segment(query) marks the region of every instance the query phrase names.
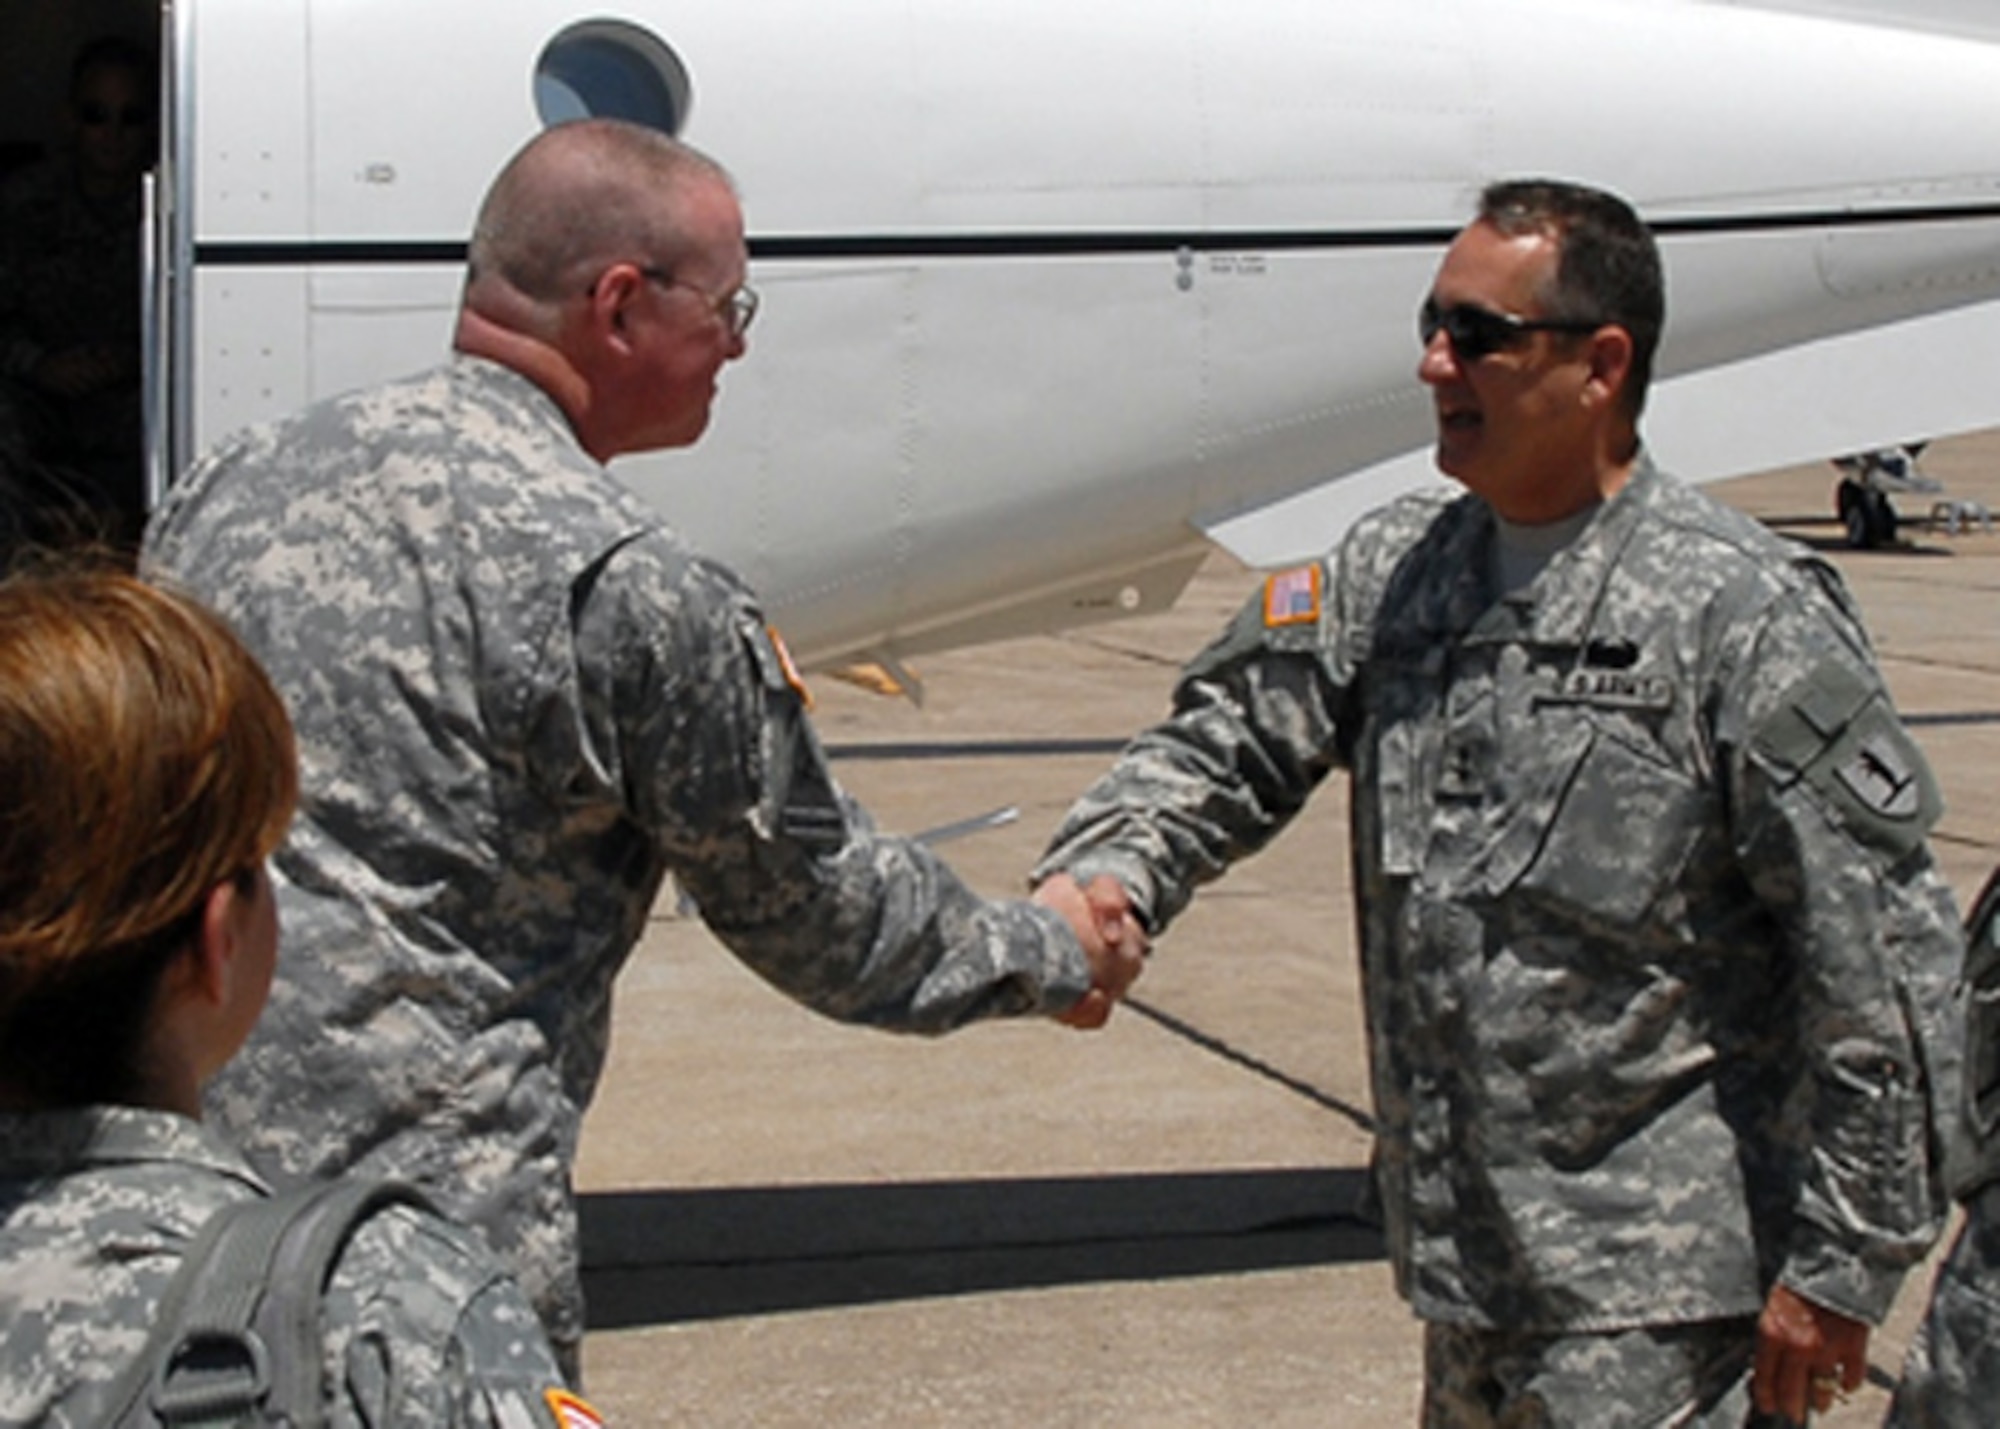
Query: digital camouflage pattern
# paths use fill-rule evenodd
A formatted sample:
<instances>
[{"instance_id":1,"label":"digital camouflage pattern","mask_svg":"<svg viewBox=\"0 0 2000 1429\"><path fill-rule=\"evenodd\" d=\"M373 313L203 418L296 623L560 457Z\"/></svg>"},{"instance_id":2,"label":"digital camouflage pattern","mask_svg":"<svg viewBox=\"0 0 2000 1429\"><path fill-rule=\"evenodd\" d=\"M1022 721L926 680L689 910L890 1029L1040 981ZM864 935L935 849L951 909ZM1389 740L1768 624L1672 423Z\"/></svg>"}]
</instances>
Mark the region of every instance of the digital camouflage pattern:
<instances>
[{"instance_id":1,"label":"digital camouflage pattern","mask_svg":"<svg viewBox=\"0 0 2000 1429\"><path fill-rule=\"evenodd\" d=\"M1965 1220L1937 1272L1927 1310L1909 1349L1887 1422L1891 1429L1987 1429L2000 1402L2000 871L1994 872L1969 915L1965 981L1969 990L1964 1085L1951 1185L1965 1203Z\"/></svg>"},{"instance_id":2,"label":"digital camouflage pattern","mask_svg":"<svg viewBox=\"0 0 2000 1429\"><path fill-rule=\"evenodd\" d=\"M1884 1429L1991 1429L2000 1399L2000 1185L1989 1185L1965 1204L1965 1219L1936 1274L1928 1306L1909 1347Z\"/></svg>"},{"instance_id":3,"label":"digital camouflage pattern","mask_svg":"<svg viewBox=\"0 0 2000 1429\"><path fill-rule=\"evenodd\" d=\"M1558 1429L1568 1425L1595 1429L1781 1429L1784 1421L1754 1412L1749 1379L1755 1321L1732 1319L1563 1336L1536 1335L1432 1323L1426 1327L1424 1346L1426 1392L1422 1412L1422 1429Z\"/></svg>"},{"instance_id":4,"label":"digital camouflage pattern","mask_svg":"<svg viewBox=\"0 0 2000 1429\"><path fill-rule=\"evenodd\" d=\"M92 1429L104 1421L111 1384L147 1341L157 1303L203 1223L223 1205L269 1192L240 1156L200 1124L170 1113L117 1106L0 1116L0 1402L0 1425ZM336 1266L323 1304L330 1422L338 1427L425 1424L519 1429L559 1423L547 1397L562 1378L531 1307L476 1235L399 1206L372 1217L357 1229Z\"/></svg>"},{"instance_id":5,"label":"digital camouflage pattern","mask_svg":"<svg viewBox=\"0 0 2000 1429\"><path fill-rule=\"evenodd\" d=\"M1927 767L1891 709L1857 618L1829 567L1643 462L1628 484L1525 589L1495 600L1492 514L1477 498L1428 492L1371 515L1319 569L1324 601L1303 621L1286 586L1272 615L1262 595L1183 673L1170 720L1141 736L1069 813L1041 870L1119 877L1157 929L1176 915L1197 885L1268 842L1334 767L1352 771L1352 843L1382 1199L1398 1286L1426 1321L1546 1333L1754 1316L1776 1275L1813 1302L1875 1322L1939 1227L1941 1102L1956 1085L1957 915L1925 842L1940 805Z\"/></svg>"},{"instance_id":6,"label":"digital camouflage pattern","mask_svg":"<svg viewBox=\"0 0 2000 1429\"><path fill-rule=\"evenodd\" d=\"M148 532L144 565L217 607L271 672L299 732L302 806L274 868L284 930L276 988L253 1040L209 1089L209 1114L275 1177L318 1177L349 1168L418 1183L451 1215L479 1226L518 1273L572 1367L583 1324L570 1164L606 1051L612 984L671 871L727 946L778 989L832 1017L934 1033L986 1016L1065 1010L1088 988L1089 967L1066 923L1045 909L979 899L921 845L881 835L836 785L762 614L736 575L691 551L578 446L556 404L519 374L464 356L435 371L331 402L228 442L174 488Z\"/></svg>"}]
</instances>

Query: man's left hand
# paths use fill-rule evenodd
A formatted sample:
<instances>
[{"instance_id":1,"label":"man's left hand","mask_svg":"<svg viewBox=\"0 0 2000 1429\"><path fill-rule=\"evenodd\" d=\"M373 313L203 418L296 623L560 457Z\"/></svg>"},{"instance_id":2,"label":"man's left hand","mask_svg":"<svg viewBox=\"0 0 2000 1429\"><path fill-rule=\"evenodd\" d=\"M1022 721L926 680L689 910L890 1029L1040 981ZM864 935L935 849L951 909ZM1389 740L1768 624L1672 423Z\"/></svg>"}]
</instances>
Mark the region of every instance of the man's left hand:
<instances>
[{"instance_id":1,"label":"man's left hand","mask_svg":"<svg viewBox=\"0 0 2000 1429\"><path fill-rule=\"evenodd\" d=\"M1754 1401L1759 1412L1778 1415L1797 1424L1805 1424L1810 1411L1825 1412L1835 1401L1860 1388L1865 1376L1869 1326L1808 1301L1781 1284L1773 1287L1760 1316L1752 1385Z\"/></svg>"}]
</instances>

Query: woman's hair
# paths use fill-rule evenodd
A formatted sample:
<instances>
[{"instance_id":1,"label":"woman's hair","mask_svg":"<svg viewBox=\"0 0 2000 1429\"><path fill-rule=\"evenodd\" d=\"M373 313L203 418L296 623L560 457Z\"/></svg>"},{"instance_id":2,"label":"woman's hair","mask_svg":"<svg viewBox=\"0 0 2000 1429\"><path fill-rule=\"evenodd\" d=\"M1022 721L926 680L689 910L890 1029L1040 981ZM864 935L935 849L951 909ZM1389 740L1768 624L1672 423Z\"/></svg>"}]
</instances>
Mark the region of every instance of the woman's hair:
<instances>
[{"instance_id":1,"label":"woman's hair","mask_svg":"<svg viewBox=\"0 0 2000 1429\"><path fill-rule=\"evenodd\" d=\"M294 745L284 706L259 665L220 618L186 597L114 569L72 565L30 569L0 582L0 1083L49 1105L132 1100L147 1023L162 972L196 930L208 892L225 880L246 878L273 851L288 824L298 792Z\"/></svg>"}]
</instances>

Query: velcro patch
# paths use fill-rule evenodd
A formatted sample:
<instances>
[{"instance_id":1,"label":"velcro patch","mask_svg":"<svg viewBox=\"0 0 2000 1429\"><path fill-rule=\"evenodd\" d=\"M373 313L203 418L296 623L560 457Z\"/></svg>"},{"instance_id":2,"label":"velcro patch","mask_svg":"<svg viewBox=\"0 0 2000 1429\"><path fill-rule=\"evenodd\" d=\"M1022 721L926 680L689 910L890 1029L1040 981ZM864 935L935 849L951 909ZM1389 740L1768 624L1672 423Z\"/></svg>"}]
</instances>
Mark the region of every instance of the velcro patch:
<instances>
[{"instance_id":1,"label":"velcro patch","mask_svg":"<svg viewBox=\"0 0 2000 1429\"><path fill-rule=\"evenodd\" d=\"M1283 571L1269 577L1265 585L1263 609L1265 626L1270 628L1319 622L1321 610L1322 586L1322 568L1316 564Z\"/></svg>"}]
</instances>

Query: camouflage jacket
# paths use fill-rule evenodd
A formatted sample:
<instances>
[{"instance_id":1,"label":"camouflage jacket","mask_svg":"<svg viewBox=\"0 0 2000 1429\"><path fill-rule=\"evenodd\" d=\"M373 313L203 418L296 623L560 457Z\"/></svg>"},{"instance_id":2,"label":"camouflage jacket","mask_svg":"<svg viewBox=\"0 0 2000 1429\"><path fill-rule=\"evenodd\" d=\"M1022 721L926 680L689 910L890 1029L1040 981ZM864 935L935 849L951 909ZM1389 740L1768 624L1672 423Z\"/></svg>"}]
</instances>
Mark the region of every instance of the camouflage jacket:
<instances>
[{"instance_id":1,"label":"camouflage jacket","mask_svg":"<svg viewBox=\"0 0 2000 1429\"><path fill-rule=\"evenodd\" d=\"M170 1113L119 1107L0 1116L0 1425L97 1426L111 1382L146 1343L158 1300L207 1217L225 1204L269 1192L238 1154L200 1124ZM354 1234L333 1273L323 1304L331 1422L336 1425L428 1424L496 1427L555 1425L564 1390L556 1364L523 1295L474 1235L404 1206L373 1215Z\"/></svg>"},{"instance_id":2,"label":"camouflage jacket","mask_svg":"<svg viewBox=\"0 0 2000 1429\"><path fill-rule=\"evenodd\" d=\"M1966 960L1967 1018L1963 1087L1950 1182L1953 1193L1964 1200L1985 1197L1988 1211L2000 1211L2000 869L1993 870L1968 915ZM2000 1216L1989 1216L1987 1224L2000 1225Z\"/></svg>"},{"instance_id":3,"label":"camouflage jacket","mask_svg":"<svg viewBox=\"0 0 2000 1429\"><path fill-rule=\"evenodd\" d=\"M1115 874L1163 926L1201 882L1266 843L1334 767L1352 772L1351 838L1378 1138L1377 1173L1399 1286L1426 1319L1517 1328L1584 1330L1754 1313L1776 1274L1817 1303L1875 1321L1940 1227L1939 1135L1957 1080L1955 985L1962 947L1954 909L1925 843L1940 806L1928 768L1893 713L1854 610L1824 563L1643 463L1625 489L1520 593L1496 601L1491 581L1493 518L1477 498L1430 492L1371 515L1320 565L1278 576L1183 674L1171 719L1140 737L1067 816L1043 868Z\"/></svg>"},{"instance_id":4,"label":"camouflage jacket","mask_svg":"<svg viewBox=\"0 0 2000 1429\"><path fill-rule=\"evenodd\" d=\"M1089 984L1084 955L1063 920L1025 903L980 900L921 845L881 835L834 782L785 659L750 593L732 572L693 553L579 446L554 401L506 367L462 356L432 372L331 402L224 443L171 491L148 531L144 563L219 608L263 661L286 699L298 732L303 802L275 867L284 933L274 997L249 1045L209 1088L209 1115L272 1175L317 1177L352 1166L422 1184L451 1216L478 1225L515 1268L566 1353L582 1333L575 1214L569 1179L580 1123L606 1055L611 987L671 869L715 933L755 971L801 1002L845 1020L935 1033L984 1016L1065 1009Z\"/></svg>"}]
</instances>

